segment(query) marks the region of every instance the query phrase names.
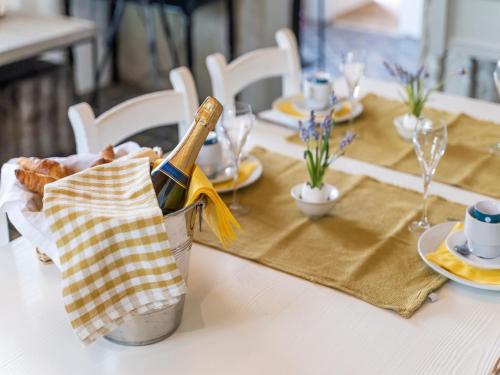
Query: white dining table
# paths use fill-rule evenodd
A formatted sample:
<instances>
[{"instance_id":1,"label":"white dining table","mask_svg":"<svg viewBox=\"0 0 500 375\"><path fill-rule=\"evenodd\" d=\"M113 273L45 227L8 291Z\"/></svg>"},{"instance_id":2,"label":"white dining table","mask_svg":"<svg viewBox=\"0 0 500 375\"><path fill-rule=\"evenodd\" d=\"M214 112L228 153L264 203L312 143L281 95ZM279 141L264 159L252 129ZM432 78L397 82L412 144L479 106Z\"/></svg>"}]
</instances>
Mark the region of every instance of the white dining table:
<instances>
[{"instance_id":1,"label":"white dining table","mask_svg":"<svg viewBox=\"0 0 500 375\"><path fill-rule=\"evenodd\" d=\"M408 320L393 312L378 308L344 293L303 280L244 259L197 244L192 247L187 295L182 324L172 336L162 342L142 347L121 346L102 339L87 347L83 346L73 333L63 307L60 286L60 274L55 266L41 264L36 258L33 247L21 237L0 249L0 374L142 374L146 375L163 374L410 374L441 375L445 374L488 375L500 354L500 293L469 288L450 281L437 291L437 302L427 302ZM299 160L302 156L302 148L283 140L292 130L258 120L252 133L249 146L262 146L276 152ZM417 177L343 157L332 166L336 170L370 175L380 180L421 191L421 180ZM462 111L479 118L500 121L500 105L438 93L432 96L429 106L455 112ZM434 182L430 192L462 204L472 204L483 196ZM370 91L392 98L398 98L395 84L363 79L361 95ZM345 89L339 81L335 86L341 95Z\"/></svg>"}]
</instances>

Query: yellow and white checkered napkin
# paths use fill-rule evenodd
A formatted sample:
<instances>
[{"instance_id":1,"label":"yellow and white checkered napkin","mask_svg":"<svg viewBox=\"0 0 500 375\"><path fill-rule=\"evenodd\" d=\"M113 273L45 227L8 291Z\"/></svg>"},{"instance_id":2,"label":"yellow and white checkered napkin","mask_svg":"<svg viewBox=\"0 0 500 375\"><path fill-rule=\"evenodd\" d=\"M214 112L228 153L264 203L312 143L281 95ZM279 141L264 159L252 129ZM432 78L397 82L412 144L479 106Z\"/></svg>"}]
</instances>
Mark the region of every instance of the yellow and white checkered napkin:
<instances>
[{"instance_id":1,"label":"yellow and white checkered napkin","mask_svg":"<svg viewBox=\"0 0 500 375\"><path fill-rule=\"evenodd\" d=\"M133 313L145 313L160 306L176 303L186 288L170 250L163 217L150 180L148 159L122 160L88 169L50 184L45 187L43 210L57 245L60 257L64 304L72 325L80 339L87 344L106 334L131 317Z\"/></svg>"}]
</instances>

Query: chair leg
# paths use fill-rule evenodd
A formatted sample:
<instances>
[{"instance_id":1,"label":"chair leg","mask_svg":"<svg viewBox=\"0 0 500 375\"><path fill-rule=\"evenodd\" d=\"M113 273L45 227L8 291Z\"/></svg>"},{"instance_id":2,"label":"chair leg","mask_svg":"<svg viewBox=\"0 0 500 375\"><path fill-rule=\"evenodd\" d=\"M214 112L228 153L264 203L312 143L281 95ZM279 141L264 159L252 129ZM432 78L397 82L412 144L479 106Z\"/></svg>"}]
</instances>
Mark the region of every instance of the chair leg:
<instances>
[{"instance_id":1,"label":"chair leg","mask_svg":"<svg viewBox=\"0 0 500 375\"><path fill-rule=\"evenodd\" d=\"M188 67L192 72L193 70L193 61L192 40L192 15L188 13L187 12L185 19L185 34L186 38L187 54L187 63Z\"/></svg>"},{"instance_id":2,"label":"chair leg","mask_svg":"<svg viewBox=\"0 0 500 375\"><path fill-rule=\"evenodd\" d=\"M298 46L300 51L301 33L300 27L301 19L301 5L302 1L300 0L293 0L292 7L292 12L291 19L292 29L296 37Z\"/></svg>"},{"instance_id":3,"label":"chair leg","mask_svg":"<svg viewBox=\"0 0 500 375\"><path fill-rule=\"evenodd\" d=\"M318 52L318 68L323 71L326 69L325 58L325 30L326 26L325 13L325 0L317 0L317 28L318 46L317 44Z\"/></svg>"},{"instance_id":4,"label":"chair leg","mask_svg":"<svg viewBox=\"0 0 500 375\"><path fill-rule=\"evenodd\" d=\"M154 8L150 5L148 0L143 0L143 8L145 16L146 24L147 37L148 41L148 46L150 57L150 71L152 83L155 88L160 88L160 78L158 62L158 56L156 35L154 21Z\"/></svg>"},{"instance_id":5,"label":"chair leg","mask_svg":"<svg viewBox=\"0 0 500 375\"><path fill-rule=\"evenodd\" d=\"M114 55L113 61L113 65L117 63L117 57L115 54L116 50L116 41L118 30L122 20L125 8L125 0L116 0L116 2L112 1L114 10L111 16L111 22L109 26L106 31L106 48L103 57L99 66L98 65L96 76L101 77L110 57L112 50ZM113 79L115 82L118 78L118 72L117 65L113 67Z\"/></svg>"},{"instance_id":6,"label":"chair leg","mask_svg":"<svg viewBox=\"0 0 500 375\"><path fill-rule=\"evenodd\" d=\"M160 19L163 27L164 33L169 51L172 58L174 67L179 67L180 65L179 58L175 44L172 38L172 34L169 23L165 11L163 2L160 6Z\"/></svg>"},{"instance_id":7,"label":"chair leg","mask_svg":"<svg viewBox=\"0 0 500 375\"><path fill-rule=\"evenodd\" d=\"M234 60L236 53L235 49L236 33L236 21L234 11L234 0L226 0L226 6L228 21L228 28L227 30L228 36L229 52L230 60Z\"/></svg>"}]
</instances>

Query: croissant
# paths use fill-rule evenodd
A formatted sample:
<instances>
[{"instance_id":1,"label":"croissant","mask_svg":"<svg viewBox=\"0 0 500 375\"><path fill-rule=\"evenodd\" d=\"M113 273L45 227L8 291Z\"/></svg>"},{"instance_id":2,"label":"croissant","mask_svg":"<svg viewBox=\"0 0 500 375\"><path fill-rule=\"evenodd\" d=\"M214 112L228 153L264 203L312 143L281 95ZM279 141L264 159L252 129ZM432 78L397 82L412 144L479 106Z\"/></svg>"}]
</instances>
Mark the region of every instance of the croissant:
<instances>
[{"instance_id":1,"label":"croissant","mask_svg":"<svg viewBox=\"0 0 500 375\"><path fill-rule=\"evenodd\" d=\"M94 167L100 165L110 163L112 160L104 158L101 158L97 160L89 167Z\"/></svg>"},{"instance_id":2,"label":"croissant","mask_svg":"<svg viewBox=\"0 0 500 375\"><path fill-rule=\"evenodd\" d=\"M50 159L41 159L34 157L28 158L22 157L17 160L18 165L20 165L23 169L45 175L47 175L55 179L59 179L70 175L75 173L74 169L69 168L58 162Z\"/></svg>"},{"instance_id":3,"label":"croissant","mask_svg":"<svg viewBox=\"0 0 500 375\"><path fill-rule=\"evenodd\" d=\"M20 169L16 169L15 174L18 181L29 190L43 197L44 190L44 186L49 183L56 181L56 179L52 177L27 170Z\"/></svg>"},{"instance_id":4,"label":"croissant","mask_svg":"<svg viewBox=\"0 0 500 375\"><path fill-rule=\"evenodd\" d=\"M101 150L100 155L102 159L107 159L105 160L111 161L115 159L115 155L113 147L114 146L110 144L105 147L105 148Z\"/></svg>"}]
</instances>

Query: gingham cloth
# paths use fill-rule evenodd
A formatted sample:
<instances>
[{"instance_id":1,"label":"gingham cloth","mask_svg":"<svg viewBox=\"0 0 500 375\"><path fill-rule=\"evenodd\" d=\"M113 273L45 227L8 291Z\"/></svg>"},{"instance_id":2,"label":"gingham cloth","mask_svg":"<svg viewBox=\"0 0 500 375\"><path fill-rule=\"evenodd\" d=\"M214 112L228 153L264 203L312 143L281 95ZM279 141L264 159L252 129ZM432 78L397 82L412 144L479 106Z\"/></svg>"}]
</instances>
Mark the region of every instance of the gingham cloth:
<instances>
[{"instance_id":1,"label":"gingham cloth","mask_svg":"<svg viewBox=\"0 0 500 375\"><path fill-rule=\"evenodd\" d=\"M133 313L144 313L156 308L176 303L186 288L171 252L161 212L150 179L148 159L122 160L88 169L47 185L44 192L43 211L58 248L61 266L64 305L77 336L87 345L109 332L131 317Z\"/></svg>"}]
</instances>

